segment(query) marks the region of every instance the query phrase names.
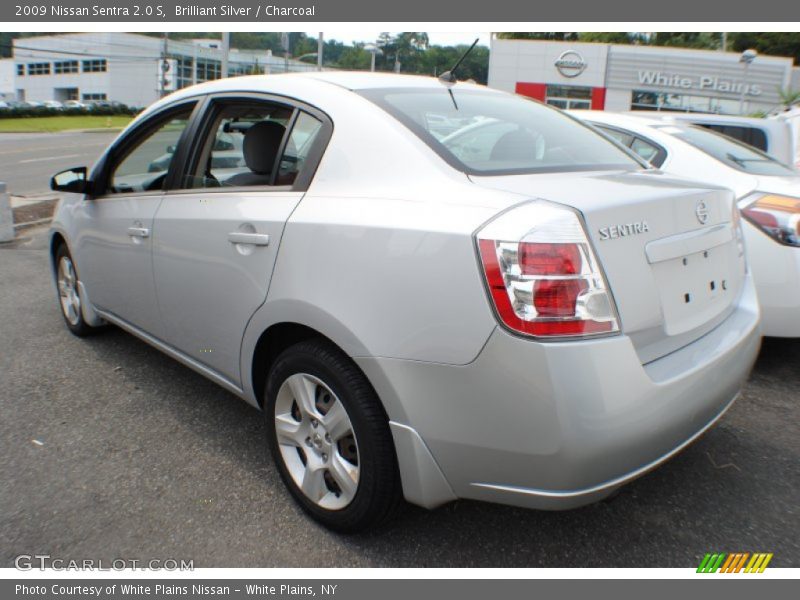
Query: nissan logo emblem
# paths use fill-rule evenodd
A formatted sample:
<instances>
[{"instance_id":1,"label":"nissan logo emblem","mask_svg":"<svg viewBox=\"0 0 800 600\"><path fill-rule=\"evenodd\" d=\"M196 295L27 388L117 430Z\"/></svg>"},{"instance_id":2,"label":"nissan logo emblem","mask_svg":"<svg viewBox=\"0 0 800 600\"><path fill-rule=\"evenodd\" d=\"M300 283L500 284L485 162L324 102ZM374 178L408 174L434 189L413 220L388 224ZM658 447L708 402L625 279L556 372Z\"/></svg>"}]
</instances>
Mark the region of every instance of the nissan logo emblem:
<instances>
[{"instance_id":1,"label":"nissan logo emblem","mask_svg":"<svg viewBox=\"0 0 800 600\"><path fill-rule=\"evenodd\" d=\"M696 205L695 214L700 224L706 224L709 219L709 211L705 201L701 201Z\"/></svg>"},{"instance_id":2,"label":"nissan logo emblem","mask_svg":"<svg viewBox=\"0 0 800 600\"><path fill-rule=\"evenodd\" d=\"M558 72L563 76L569 78L573 78L578 76L586 70L587 64L582 55L575 51L571 50L567 50L561 54L554 64Z\"/></svg>"}]
</instances>

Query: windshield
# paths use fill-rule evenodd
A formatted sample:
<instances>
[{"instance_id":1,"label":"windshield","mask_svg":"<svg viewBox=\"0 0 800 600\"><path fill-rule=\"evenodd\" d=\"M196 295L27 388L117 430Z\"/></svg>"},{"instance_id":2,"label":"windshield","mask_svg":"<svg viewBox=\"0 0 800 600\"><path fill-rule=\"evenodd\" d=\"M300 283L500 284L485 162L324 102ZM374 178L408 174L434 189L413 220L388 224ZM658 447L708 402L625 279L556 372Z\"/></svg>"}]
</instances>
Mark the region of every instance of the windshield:
<instances>
[{"instance_id":1,"label":"windshield","mask_svg":"<svg viewBox=\"0 0 800 600\"><path fill-rule=\"evenodd\" d=\"M487 91L442 88L361 90L361 94L378 105L400 121L455 168L471 174L490 175L610 169L643 169L643 164L608 140L574 119L553 108L521 97Z\"/></svg>"},{"instance_id":2,"label":"windshield","mask_svg":"<svg viewBox=\"0 0 800 600\"><path fill-rule=\"evenodd\" d=\"M677 127L672 125L658 127L663 131L683 140L727 165L740 171L755 175L778 176L796 176L797 172L770 156L754 148L727 137L699 127Z\"/></svg>"}]
</instances>

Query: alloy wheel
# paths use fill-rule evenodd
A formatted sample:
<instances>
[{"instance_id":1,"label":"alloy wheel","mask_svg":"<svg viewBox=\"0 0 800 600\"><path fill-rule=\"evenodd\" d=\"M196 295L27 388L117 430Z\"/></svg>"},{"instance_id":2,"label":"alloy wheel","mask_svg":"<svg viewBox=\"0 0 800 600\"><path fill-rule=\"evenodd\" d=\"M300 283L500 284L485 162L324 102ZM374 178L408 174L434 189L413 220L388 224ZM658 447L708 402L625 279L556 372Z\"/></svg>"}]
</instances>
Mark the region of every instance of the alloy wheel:
<instances>
[{"instance_id":1,"label":"alloy wheel","mask_svg":"<svg viewBox=\"0 0 800 600\"><path fill-rule=\"evenodd\" d=\"M64 315L68 322L72 325L77 325L80 320L81 312L81 302L77 287L78 279L72 261L68 256L62 256L58 265L57 284L61 308Z\"/></svg>"},{"instance_id":2,"label":"alloy wheel","mask_svg":"<svg viewBox=\"0 0 800 600\"><path fill-rule=\"evenodd\" d=\"M305 496L323 509L338 510L346 507L353 501L358 488L360 473L358 445L350 418L344 405L330 388L319 378L303 373L297 373L285 379L278 392L275 405L275 432L281 456L292 479Z\"/></svg>"}]
</instances>

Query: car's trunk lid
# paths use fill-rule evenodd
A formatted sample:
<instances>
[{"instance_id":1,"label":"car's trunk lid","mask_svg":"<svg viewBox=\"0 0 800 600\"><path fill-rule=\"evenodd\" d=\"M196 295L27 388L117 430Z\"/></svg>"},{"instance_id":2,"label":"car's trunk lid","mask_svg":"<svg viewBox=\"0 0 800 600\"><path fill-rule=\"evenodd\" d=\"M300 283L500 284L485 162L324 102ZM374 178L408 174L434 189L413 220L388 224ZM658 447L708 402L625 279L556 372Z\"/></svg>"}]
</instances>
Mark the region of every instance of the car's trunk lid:
<instances>
[{"instance_id":1,"label":"car's trunk lid","mask_svg":"<svg viewBox=\"0 0 800 600\"><path fill-rule=\"evenodd\" d=\"M717 326L732 311L744 280L744 259L732 225L733 192L711 188L669 177L655 171L635 172L618 171L479 177L470 178L479 185L520 194L530 199L539 198L572 206L582 213L592 243L603 268L618 309L623 333L631 338L643 363L649 362L685 346Z\"/></svg>"}]
</instances>

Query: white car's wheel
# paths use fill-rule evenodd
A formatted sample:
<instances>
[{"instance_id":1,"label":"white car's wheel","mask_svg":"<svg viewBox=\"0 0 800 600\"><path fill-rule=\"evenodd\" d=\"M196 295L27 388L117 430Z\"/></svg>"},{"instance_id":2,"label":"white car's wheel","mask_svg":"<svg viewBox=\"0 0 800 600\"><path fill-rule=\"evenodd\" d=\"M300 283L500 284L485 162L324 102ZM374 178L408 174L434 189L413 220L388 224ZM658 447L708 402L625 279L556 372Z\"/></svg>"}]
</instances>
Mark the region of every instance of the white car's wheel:
<instances>
[{"instance_id":1,"label":"white car's wheel","mask_svg":"<svg viewBox=\"0 0 800 600\"><path fill-rule=\"evenodd\" d=\"M61 244L56 251L55 258L55 273L59 304L61 312L67 326L73 334L82 337L90 334L96 329L85 322L82 311L82 302L79 292L79 278L72 258L65 244Z\"/></svg>"},{"instance_id":2,"label":"white car's wheel","mask_svg":"<svg viewBox=\"0 0 800 600\"><path fill-rule=\"evenodd\" d=\"M392 513L400 496L399 476L388 420L373 389L361 371L340 350L325 341L309 340L293 346L281 354L274 364L267 381L265 407L269 445L281 475L292 494L305 510L328 527L345 532L357 531L378 524Z\"/></svg>"}]
</instances>

